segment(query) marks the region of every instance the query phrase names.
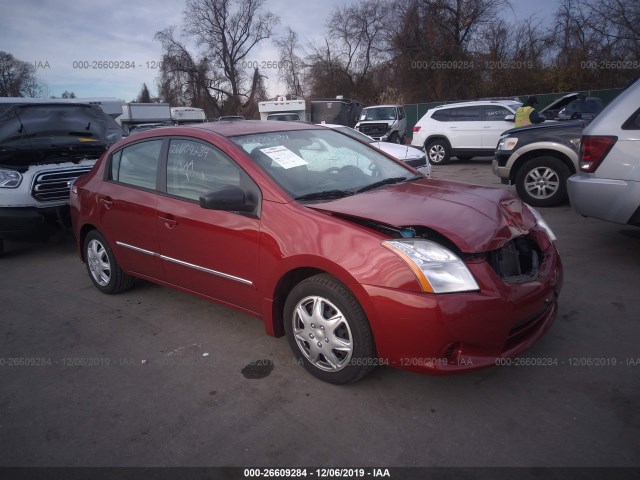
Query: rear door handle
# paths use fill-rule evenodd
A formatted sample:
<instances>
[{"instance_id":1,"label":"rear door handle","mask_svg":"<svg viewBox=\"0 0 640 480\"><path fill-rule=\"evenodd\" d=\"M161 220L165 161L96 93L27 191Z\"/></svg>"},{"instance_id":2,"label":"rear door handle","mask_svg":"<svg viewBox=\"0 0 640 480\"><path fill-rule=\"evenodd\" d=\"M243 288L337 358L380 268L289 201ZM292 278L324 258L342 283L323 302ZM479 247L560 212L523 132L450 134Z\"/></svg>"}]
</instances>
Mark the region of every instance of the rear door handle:
<instances>
[{"instance_id":1,"label":"rear door handle","mask_svg":"<svg viewBox=\"0 0 640 480\"><path fill-rule=\"evenodd\" d=\"M109 197L104 197L99 199L99 203L103 205L106 209L111 209L113 206L114 205L112 199Z\"/></svg>"},{"instance_id":2,"label":"rear door handle","mask_svg":"<svg viewBox=\"0 0 640 480\"><path fill-rule=\"evenodd\" d=\"M169 215L165 216L159 216L159 217L164 223L167 228L172 229L176 226L177 226L178 222L172 215Z\"/></svg>"}]
</instances>

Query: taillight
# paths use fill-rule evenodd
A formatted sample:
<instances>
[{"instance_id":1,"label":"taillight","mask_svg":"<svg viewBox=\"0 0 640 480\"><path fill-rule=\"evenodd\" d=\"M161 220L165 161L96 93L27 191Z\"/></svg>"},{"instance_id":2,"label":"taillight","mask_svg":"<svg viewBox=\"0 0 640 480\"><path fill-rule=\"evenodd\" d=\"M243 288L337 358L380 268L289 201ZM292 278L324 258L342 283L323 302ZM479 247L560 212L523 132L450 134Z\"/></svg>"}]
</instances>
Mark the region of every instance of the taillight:
<instances>
[{"instance_id":1,"label":"taillight","mask_svg":"<svg viewBox=\"0 0 640 480\"><path fill-rule=\"evenodd\" d=\"M417 125L415 126L414 126L412 130L414 134L415 133L418 132L421 128L422 127Z\"/></svg>"},{"instance_id":2,"label":"taillight","mask_svg":"<svg viewBox=\"0 0 640 480\"><path fill-rule=\"evenodd\" d=\"M580 170L587 173L594 173L611 149L617 140L617 136L590 136L584 135L581 140L579 165L580 163Z\"/></svg>"}]
</instances>

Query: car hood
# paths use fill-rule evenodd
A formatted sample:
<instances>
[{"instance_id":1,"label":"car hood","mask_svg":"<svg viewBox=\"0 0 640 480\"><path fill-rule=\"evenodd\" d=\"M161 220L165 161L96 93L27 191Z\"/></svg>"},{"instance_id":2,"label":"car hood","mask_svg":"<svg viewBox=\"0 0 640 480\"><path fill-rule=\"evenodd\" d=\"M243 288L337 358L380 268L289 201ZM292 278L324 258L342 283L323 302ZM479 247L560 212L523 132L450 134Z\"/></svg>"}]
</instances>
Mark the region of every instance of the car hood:
<instances>
[{"instance_id":1,"label":"car hood","mask_svg":"<svg viewBox=\"0 0 640 480\"><path fill-rule=\"evenodd\" d=\"M543 108L538 112L543 115L546 111L558 111L563 108L580 95L579 93L570 93L559 98L555 100L551 103Z\"/></svg>"},{"instance_id":2,"label":"car hood","mask_svg":"<svg viewBox=\"0 0 640 480\"><path fill-rule=\"evenodd\" d=\"M100 109L92 105L43 103L44 104L15 104L0 112L0 166L23 167L35 164L59 163L61 156L71 161L79 161L87 156L96 157L123 136L123 131L115 121Z\"/></svg>"},{"instance_id":3,"label":"car hood","mask_svg":"<svg viewBox=\"0 0 640 480\"><path fill-rule=\"evenodd\" d=\"M548 121L538 124L533 124L521 127L513 128L505 131L501 135L507 135L516 134L520 132L534 132L542 134L549 132L553 132L557 130L574 129L580 132L589 122L585 120L567 120L565 121Z\"/></svg>"},{"instance_id":4,"label":"car hood","mask_svg":"<svg viewBox=\"0 0 640 480\"><path fill-rule=\"evenodd\" d=\"M402 160L417 159L424 157L425 153L421 150L417 148L406 145L403 145L386 142L381 142L372 142L371 145L391 155L395 158Z\"/></svg>"},{"instance_id":5,"label":"car hood","mask_svg":"<svg viewBox=\"0 0 640 480\"><path fill-rule=\"evenodd\" d=\"M433 230L446 237L464 253L482 253L500 248L514 238L527 233L537 222L529 209L524 207L523 202L504 189L490 188L442 180L420 179L420 180L384 187L360 194L331 201L307 205L316 210L345 217L368 220L396 227L425 227Z\"/></svg>"}]
</instances>

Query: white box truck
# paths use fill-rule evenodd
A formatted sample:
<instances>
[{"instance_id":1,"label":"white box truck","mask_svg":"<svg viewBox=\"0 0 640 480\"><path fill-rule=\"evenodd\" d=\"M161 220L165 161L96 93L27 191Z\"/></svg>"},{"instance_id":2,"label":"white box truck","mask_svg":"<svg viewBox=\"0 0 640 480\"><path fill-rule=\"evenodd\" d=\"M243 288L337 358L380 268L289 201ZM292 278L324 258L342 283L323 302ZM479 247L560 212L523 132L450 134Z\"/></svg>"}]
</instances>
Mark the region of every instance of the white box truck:
<instances>
[{"instance_id":1,"label":"white box truck","mask_svg":"<svg viewBox=\"0 0 640 480\"><path fill-rule=\"evenodd\" d=\"M258 106L261 120L297 121L306 121L306 105L304 100L287 100L286 97L277 97L275 100L259 102Z\"/></svg>"}]
</instances>

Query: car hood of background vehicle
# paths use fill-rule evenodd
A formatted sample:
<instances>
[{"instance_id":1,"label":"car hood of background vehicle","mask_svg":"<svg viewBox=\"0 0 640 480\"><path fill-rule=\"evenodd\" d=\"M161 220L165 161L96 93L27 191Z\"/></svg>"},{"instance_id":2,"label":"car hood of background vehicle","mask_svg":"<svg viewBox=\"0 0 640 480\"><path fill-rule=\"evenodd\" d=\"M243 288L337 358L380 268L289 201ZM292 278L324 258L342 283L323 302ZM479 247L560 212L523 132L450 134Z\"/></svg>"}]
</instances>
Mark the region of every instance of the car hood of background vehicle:
<instances>
[{"instance_id":1,"label":"car hood of background vehicle","mask_svg":"<svg viewBox=\"0 0 640 480\"><path fill-rule=\"evenodd\" d=\"M461 251L467 253L479 253L498 249L514 238L525 234L536 225L535 217L529 210L524 208L523 202L504 189L490 188L441 180L423 179L415 181L388 186L360 194L331 201L306 205L313 209L346 217L365 219L395 227L427 227L443 235L456 244Z\"/></svg>"},{"instance_id":2,"label":"car hood of background vehicle","mask_svg":"<svg viewBox=\"0 0 640 480\"><path fill-rule=\"evenodd\" d=\"M114 120L97 107L83 104L15 104L0 113L0 166L23 167L32 164L41 164L60 161L60 154L75 160L87 153L94 157L103 151L122 137L123 131Z\"/></svg>"},{"instance_id":3,"label":"car hood of background vehicle","mask_svg":"<svg viewBox=\"0 0 640 480\"><path fill-rule=\"evenodd\" d=\"M421 158L425 156L424 152L414 147L386 142L374 142L370 144L400 160L415 159Z\"/></svg>"},{"instance_id":4,"label":"car hood of background vehicle","mask_svg":"<svg viewBox=\"0 0 640 480\"><path fill-rule=\"evenodd\" d=\"M533 124L510 129L502 133L502 135L514 135L520 133L532 132L532 134L543 135L550 133L554 134L559 131L564 130L575 130L579 133L590 121L580 119L582 120L546 121L539 124Z\"/></svg>"}]
</instances>

